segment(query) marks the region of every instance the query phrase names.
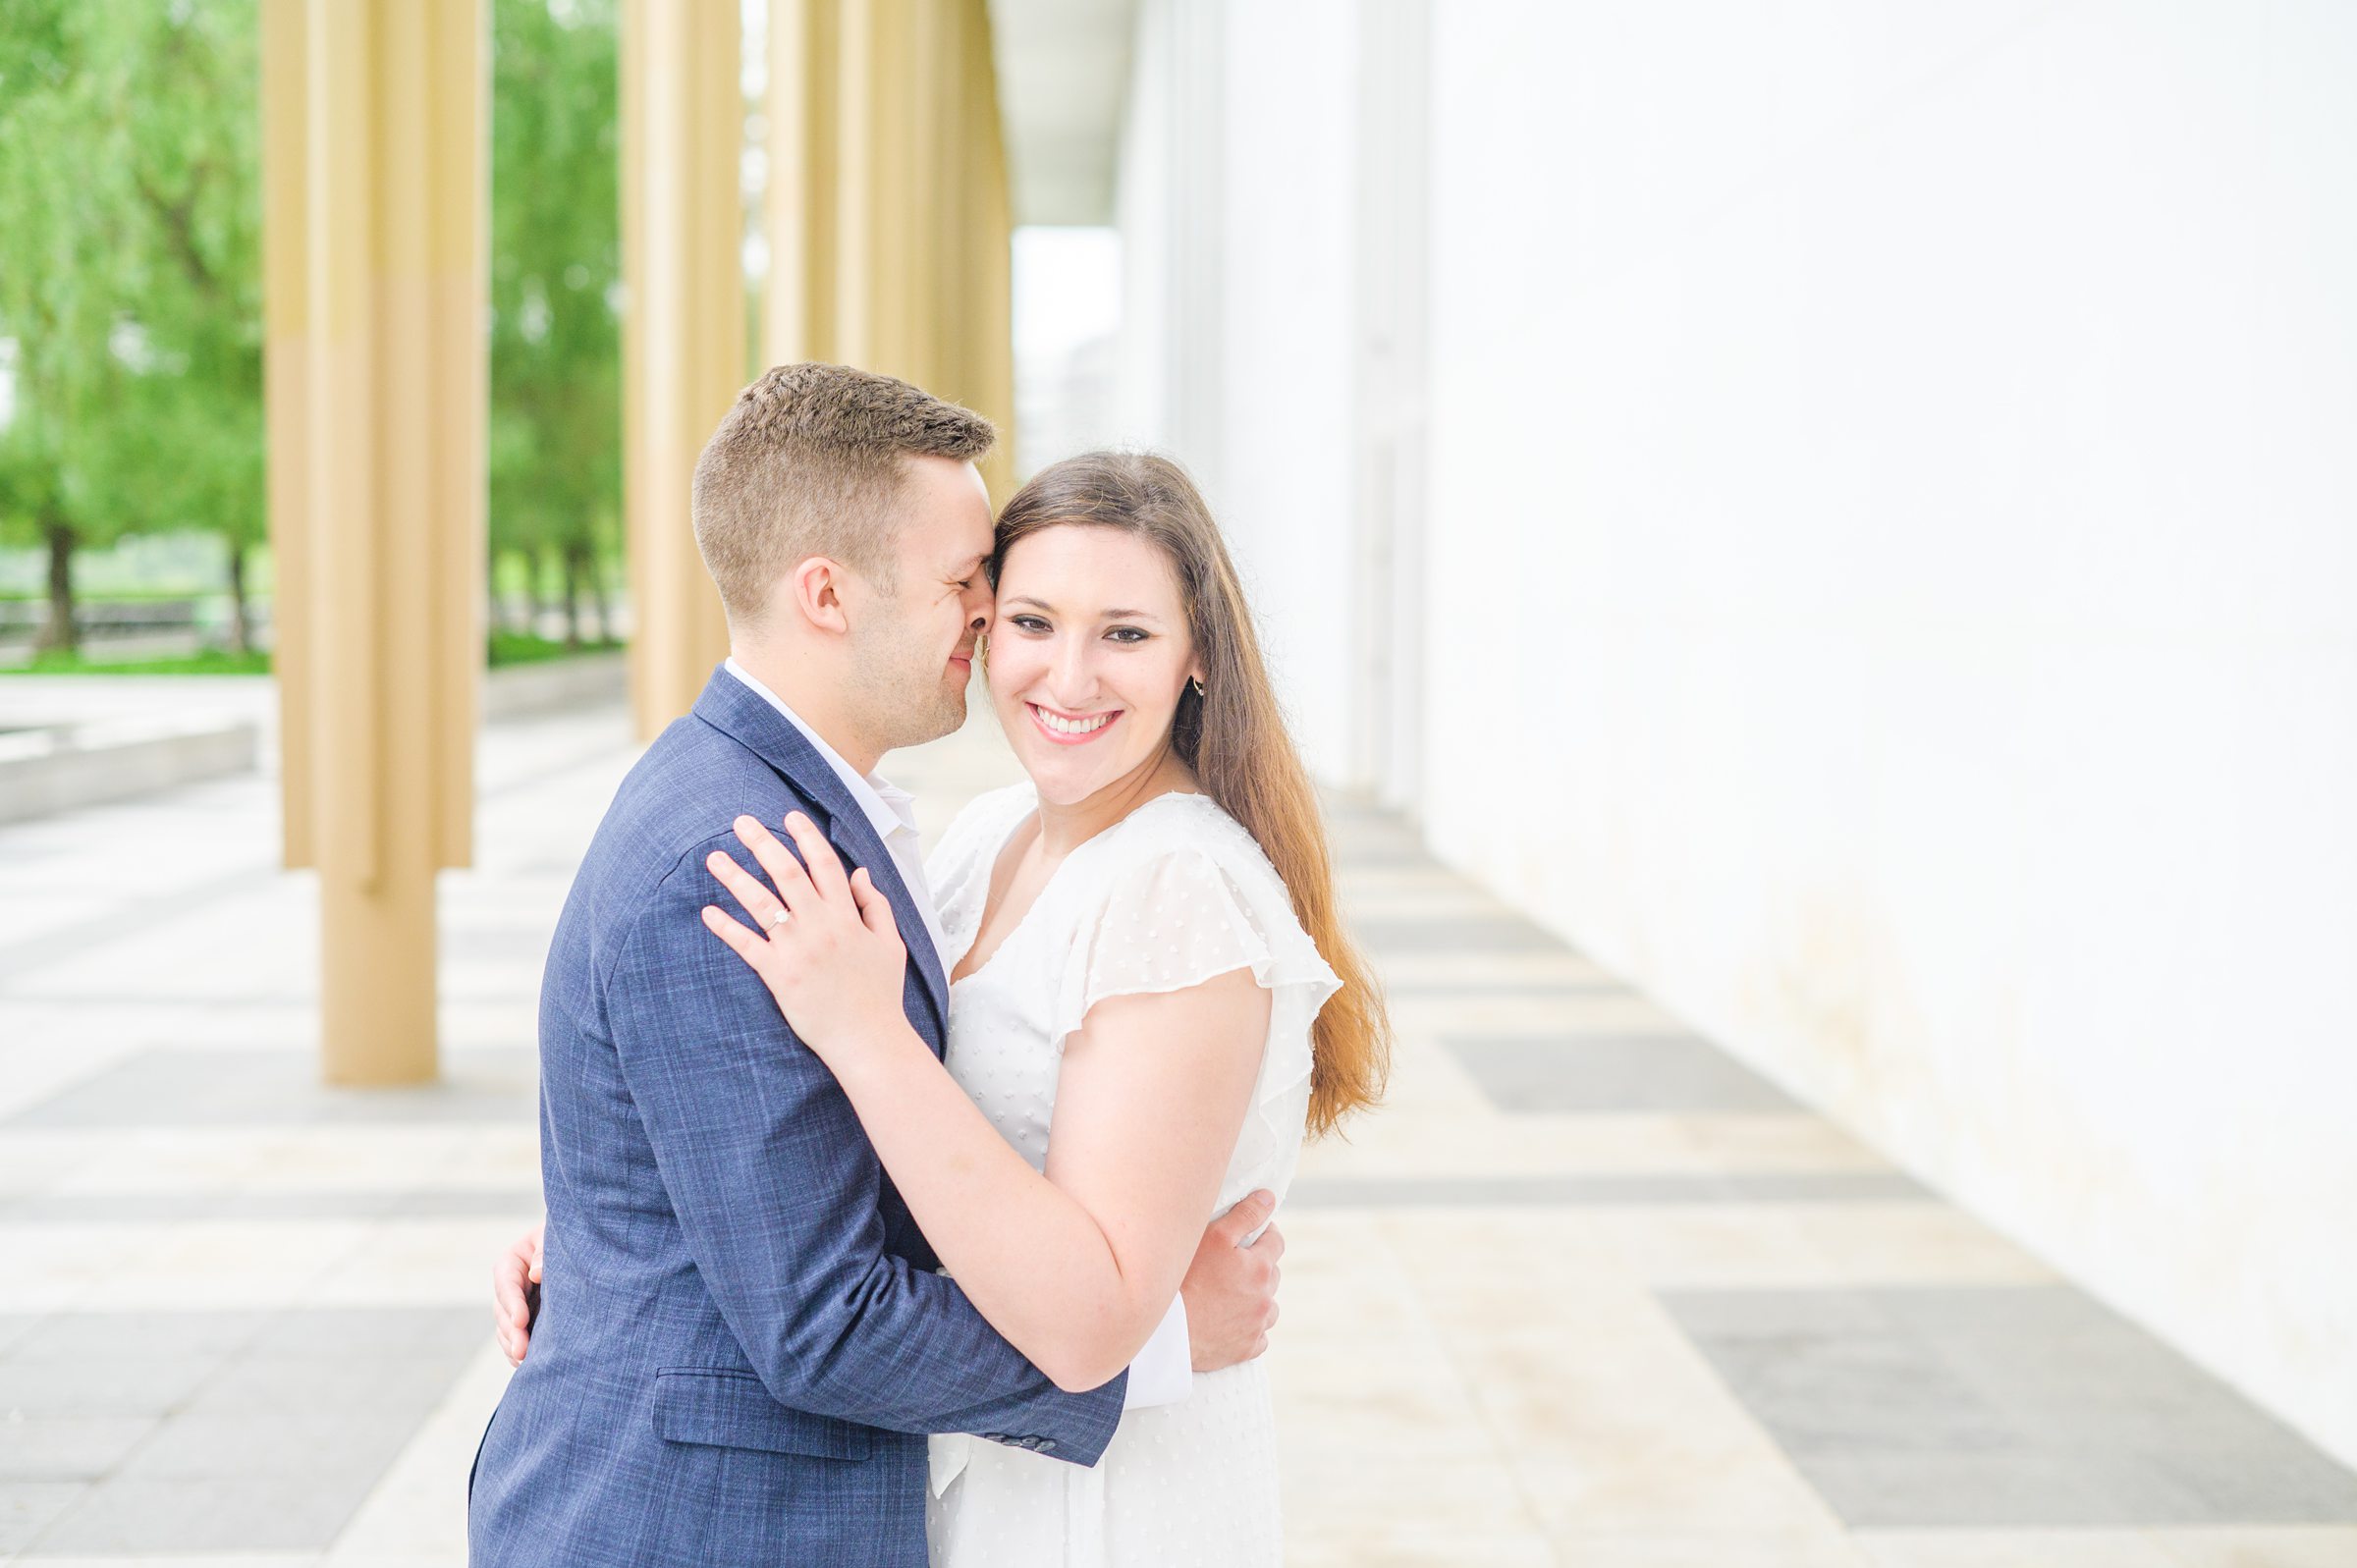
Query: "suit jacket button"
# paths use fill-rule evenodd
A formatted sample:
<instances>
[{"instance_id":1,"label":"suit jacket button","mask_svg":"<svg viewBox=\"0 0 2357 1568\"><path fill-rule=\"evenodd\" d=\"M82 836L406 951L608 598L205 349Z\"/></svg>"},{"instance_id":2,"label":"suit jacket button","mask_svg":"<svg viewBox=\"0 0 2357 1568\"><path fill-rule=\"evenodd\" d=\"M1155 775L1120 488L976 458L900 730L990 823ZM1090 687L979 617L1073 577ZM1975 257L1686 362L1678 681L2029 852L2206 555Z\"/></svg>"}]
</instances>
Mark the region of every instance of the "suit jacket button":
<instances>
[{"instance_id":1,"label":"suit jacket button","mask_svg":"<svg viewBox=\"0 0 2357 1568\"><path fill-rule=\"evenodd\" d=\"M1053 1439L1042 1438L1037 1441L1038 1450L1042 1452L1052 1451L1057 1445Z\"/></svg>"}]
</instances>

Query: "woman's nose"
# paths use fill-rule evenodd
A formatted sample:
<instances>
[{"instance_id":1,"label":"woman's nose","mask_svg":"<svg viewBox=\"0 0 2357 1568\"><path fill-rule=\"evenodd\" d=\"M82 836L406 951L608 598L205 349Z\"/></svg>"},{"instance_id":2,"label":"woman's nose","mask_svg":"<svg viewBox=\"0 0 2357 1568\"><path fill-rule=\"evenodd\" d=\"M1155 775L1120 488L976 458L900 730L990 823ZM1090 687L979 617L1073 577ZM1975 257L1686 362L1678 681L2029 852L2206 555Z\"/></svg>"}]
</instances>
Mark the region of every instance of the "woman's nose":
<instances>
[{"instance_id":1,"label":"woman's nose","mask_svg":"<svg viewBox=\"0 0 2357 1568\"><path fill-rule=\"evenodd\" d=\"M1077 709L1094 690L1094 677L1091 646L1085 638L1068 637L1060 640L1051 664L1051 686L1061 706Z\"/></svg>"}]
</instances>

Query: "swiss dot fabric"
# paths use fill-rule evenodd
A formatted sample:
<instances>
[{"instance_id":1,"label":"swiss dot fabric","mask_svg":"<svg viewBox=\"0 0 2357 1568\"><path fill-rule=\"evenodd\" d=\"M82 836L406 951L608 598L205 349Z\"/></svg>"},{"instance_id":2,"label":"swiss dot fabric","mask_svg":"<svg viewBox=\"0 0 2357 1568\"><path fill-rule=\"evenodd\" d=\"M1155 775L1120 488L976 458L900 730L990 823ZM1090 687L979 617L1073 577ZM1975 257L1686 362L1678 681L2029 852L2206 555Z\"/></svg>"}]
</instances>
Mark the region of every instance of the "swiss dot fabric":
<instances>
[{"instance_id":1,"label":"swiss dot fabric","mask_svg":"<svg viewBox=\"0 0 2357 1568\"><path fill-rule=\"evenodd\" d=\"M1245 968L1271 993L1271 1020L1251 1108L1223 1180L1214 1216L1258 1187L1284 1197L1297 1164L1309 1099L1312 1023L1340 983L1298 922L1284 885L1252 837L1206 795L1160 795L1071 852L985 964L952 985L947 1065L969 1095L1034 1168L1044 1168L1064 1043L1105 998L1175 992ZM1185 1402L1129 1411L1095 1469L959 1435L934 1439L930 1532L933 1568L1163 1568L1277 1564L1281 1555L1274 1434L1265 1369L1258 1362L1197 1377ZM1027 783L980 797L952 826L928 866L948 941L942 956L953 973L974 942L999 852L1037 807Z\"/></svg>"}]
</instances>

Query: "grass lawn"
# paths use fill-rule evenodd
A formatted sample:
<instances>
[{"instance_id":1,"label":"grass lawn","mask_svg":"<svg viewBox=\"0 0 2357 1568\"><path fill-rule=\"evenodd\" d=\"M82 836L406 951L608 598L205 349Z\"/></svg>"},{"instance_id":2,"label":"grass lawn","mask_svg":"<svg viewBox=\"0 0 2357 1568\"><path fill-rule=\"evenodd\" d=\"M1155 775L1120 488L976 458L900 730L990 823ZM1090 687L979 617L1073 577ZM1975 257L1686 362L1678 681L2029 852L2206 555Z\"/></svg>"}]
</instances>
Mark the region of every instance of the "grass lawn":
<instances>
[{"instance_id":1,"label":"grass lawn","mask_svg":"<svg viewBox=\"0 0 2357 1568\"><path fill-rule=\"evenodd\" d=\"M44 652L35 654L29 663L0 667L0 675L51 676L60 675L114 676L194 675L207 676L238 675L267 675L271 667L267 652L237 654L222 650L206 650L184 656L123 660L91 659L81 653Z\"/></svg>"},{"instance_id":2,"label":"grass lawn","mask_svg":"<svg viewBox=\"0 0 2357 1568\"><path fill-rule=\"evenodd\" d=\"M206 650L183 656L119 660L91 656L87 653L38 653L27 664L0 666L0 675L52 676L269 675L271 667L269 653L256 652L241 655L221 650ZM508 632L493 632L488 640L487 662L490 669L618 651L626 645L618 641L590 641L574 650L563 642Z\"/></svg>"},{"instance_id":3,"label":"grass lawn","mask_svg":"<svg viewBox=\"0 0 2357 1568\"><path fill-rule=\"evenodd\" d=\"M626 645L619 641L584 640L577 648L568 646L564 641L545 639L533 635L495 630L488 638L488 666L494 668L619 651Z\"/></svg>"}]
</instances>

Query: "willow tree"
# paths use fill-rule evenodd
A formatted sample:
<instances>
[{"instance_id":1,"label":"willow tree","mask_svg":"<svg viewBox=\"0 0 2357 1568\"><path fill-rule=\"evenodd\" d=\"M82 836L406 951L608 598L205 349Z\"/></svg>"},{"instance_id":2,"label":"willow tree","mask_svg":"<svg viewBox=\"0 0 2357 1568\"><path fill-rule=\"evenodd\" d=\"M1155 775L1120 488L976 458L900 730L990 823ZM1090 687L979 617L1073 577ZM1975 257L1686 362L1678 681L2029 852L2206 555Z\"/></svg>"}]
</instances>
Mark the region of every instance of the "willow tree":
<instances>
[{"instance_id":1,"label":"willow tree","mask_svg":"<svg viewBox=\"0 0 2357 1568\"><path fill-rule=\"evenodd\" d=\"M615 306L620 285L616 20L612 0L497 0L493 12L491 312L490 551L523 556L535 582L552 570L561 582L570 640L580 641L584 601L595 603L601 636L611 634L598 565L620 535L620 338Z\"/></svg>"},{"instance_id":2,"label":"willow tree","mask_svg":"<svg viewBox=\"0 0 2357 1568\"><path fill-rule=\"evenodd\" d=\"M245 562L263 532L255 16L251 0L214 0L202 6L71 4L64 0L13 0L0 11L0 336L9 346L13 407L0 436L0 529L46 550L49 614L44 646L74 648L73 554L135 532L202 529L225 539L239 646L246 647Z\"/></svg>"},{"instance_id":3,"label":"willow tree","mask_svg":"<svg viewBox=\"0 0 2357 1568\"><path fill-rule=\"evenodd\" d=\"M260 223L258 17L253 0L206 0L206 4L114 6L123 34L122 77L137 113L126 116L126 180L137 202L141 280L137 310L148 361L133 383L128 436L136 437L139 459L126 469L142 480L141 518L217 535L224 547L234 644L241 654L250 648L248 565L266 537Z\"/></svg>"},{"instance_id":4,"label":"willow tree","mask_svg":"<svg viewBox=\"0 0 2357 1568\"><path fill-rule=\"evenodd\" d=\"M45 550L48 616L38 646L71 651L77 644L72 568L76 549L110 537L117 515L108 494L115 419L132 367L113 340L136 270L124 245L131 205L117 159L121 135L84 32L109 24L56 0L26 0L0 11L0 359L9 383L7 421L0 425L0 538Z\"/></svg>"}]
</instances>

